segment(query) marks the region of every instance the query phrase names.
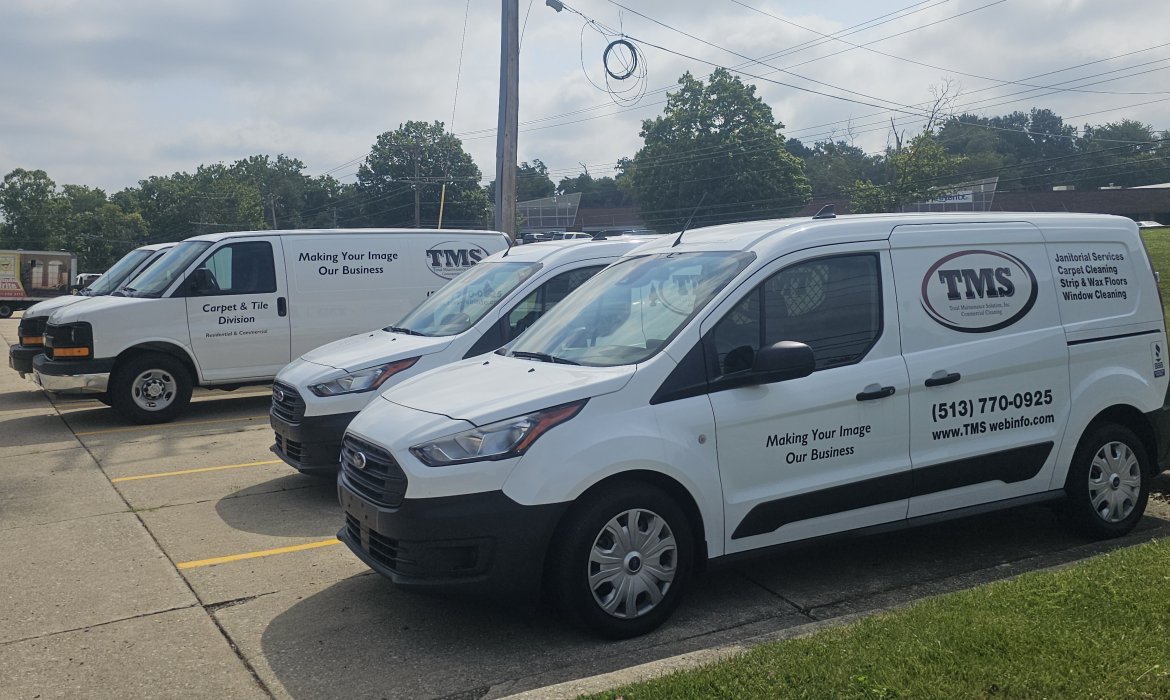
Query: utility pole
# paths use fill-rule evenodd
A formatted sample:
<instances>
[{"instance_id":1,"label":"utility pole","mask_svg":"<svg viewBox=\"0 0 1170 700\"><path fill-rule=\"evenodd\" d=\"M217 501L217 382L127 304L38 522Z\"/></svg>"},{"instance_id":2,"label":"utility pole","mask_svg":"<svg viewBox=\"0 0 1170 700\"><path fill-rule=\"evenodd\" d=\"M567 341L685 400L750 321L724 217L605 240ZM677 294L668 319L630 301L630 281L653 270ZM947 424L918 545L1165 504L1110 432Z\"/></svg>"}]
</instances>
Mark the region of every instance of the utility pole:
<instances>
[{"instance_id":1,"label":"utility pole","mask_svg":"<svg viewBox=\"0 0 1170 700\"><path fill-rule=\"evenodd\" d=\"M495 216L495 229L507 233L514 241L516 218L516 178L519 62L518 0L502 0L500 86L496 163Z\"/></svg>"},{"instance_id":2,"label":"utility pole","mask_svg":"<svg viewBox=\"0 0 1170 700\"><path fill-rule=\"evenodd\" d=\"M414 208L415 228L421 228L420 209L420 188L421 184L419 179L420 171L419 161L420 157L419 147L416 143L414 182Z\"/></svg>"}]
</instances>

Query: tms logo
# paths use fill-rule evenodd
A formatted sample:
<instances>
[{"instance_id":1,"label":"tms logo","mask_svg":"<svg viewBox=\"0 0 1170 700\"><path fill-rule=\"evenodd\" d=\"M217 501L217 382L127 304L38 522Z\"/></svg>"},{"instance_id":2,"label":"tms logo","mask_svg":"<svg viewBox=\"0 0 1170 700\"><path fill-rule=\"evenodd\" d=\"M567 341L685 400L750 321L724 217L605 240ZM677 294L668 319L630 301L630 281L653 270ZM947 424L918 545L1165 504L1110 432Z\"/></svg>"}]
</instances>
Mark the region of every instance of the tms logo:
<instances>
[{"instance_id":1,"label":"tms logo","mask_svg":"<svg viewBox=\"0 0 1170 700\"><path fill-rule=\"evenodd\" d=\"M1001 251L983 250L966 250L947 255L930 266L921 282L921 298L923 309L934 321L951 330L967 333L986 333L1006 328L1023 318L1034 307L1038 294L1038 284L1033 271L1019 258Z\"/></svg>"},{"instance_id":2,"label":"tms logo","mask_svg":"<svg viewBox=\"0 0 1170 700\"><path fill-rule=\"evenodd\" d=\"M947 284L947 299L955 302L963 297L967 299L1009 297L1014 296L1015 286L1011 279L1011 271L1009 267L985 268L974 269L970 268L956 269L939 269L937 274L940 282ZM959 290L960 283L965 284L965 294L961 294Z\"/></svg>"},{"instance_id":3,"label":"tms logo","mask_svg":"<svg viewBox=\"0 0 1170 700\"><path fill-rule=\"evenodd\" d=\"M436 275L449 280L454 278L489 255L487 251L480 247L456 241L449 241L434 246L426 251L430 270Z\"/></svg>"}]
</instances>

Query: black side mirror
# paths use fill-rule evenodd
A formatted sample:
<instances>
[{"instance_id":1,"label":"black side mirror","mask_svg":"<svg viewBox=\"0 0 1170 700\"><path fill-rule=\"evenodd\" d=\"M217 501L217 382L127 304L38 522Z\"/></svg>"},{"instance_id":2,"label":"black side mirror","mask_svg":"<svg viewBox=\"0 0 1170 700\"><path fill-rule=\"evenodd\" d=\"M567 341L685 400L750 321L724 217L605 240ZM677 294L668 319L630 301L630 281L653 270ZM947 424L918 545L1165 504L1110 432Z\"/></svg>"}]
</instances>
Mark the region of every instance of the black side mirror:
<instances>
[{"instance_id":1,"label":"black side mirror","mask_svg":"<svg viewBox=\"0 0 1170 700\"><path fill-rule=\"evenodd\" d=\"M755 354L751 374L757 383L763 384L801 378L809 375L815 370L815 360L813 351L807 344L791 341L781 341L762 348Z\"/></svg>"}]
</instances>

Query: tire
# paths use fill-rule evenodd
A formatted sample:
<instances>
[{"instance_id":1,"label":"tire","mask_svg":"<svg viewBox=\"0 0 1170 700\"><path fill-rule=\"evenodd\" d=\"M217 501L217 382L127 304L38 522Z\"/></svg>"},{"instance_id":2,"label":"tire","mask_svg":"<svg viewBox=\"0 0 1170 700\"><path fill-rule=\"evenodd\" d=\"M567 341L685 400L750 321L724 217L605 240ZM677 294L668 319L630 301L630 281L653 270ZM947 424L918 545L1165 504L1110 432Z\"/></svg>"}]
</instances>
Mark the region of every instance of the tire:
<instances>
[{"instance_id":1,"label":"tire","mask_svg":"<svg viewBox=\"0 0 1170 700\"><path fill-rule=\"evenodd\" d=\"M587 496L571 510L551 545L550 572L554 595L560 606L575 622L590 632L611 639L624 639L648 633L662 624L677 606L692 571L694 550L690 524L681 508L664 492L652 486L628 481L616 489L610 489ZM599 569L599 559L609 559L613 564L611 576L589 575ZM625 540L621 534L632 530L639 533L637 541ZM645 557L655 545L657 549L653 565ZM631 584L636 587L632 596L620 595Z\"/></svg>"},{"instance_id":2,"label":"tire","mask_svg":"<svg viewBox=\"0 0 1170 700\"><path fill-rule=\"evenodd\" d=\"M1079 445L1070 466L1065 488L1067 499L1062 508L1063 518L1072 529L1093 539L1105 539L1123 536L1131 531L1142 517L1148 501L1150 482L1149 459L1143 444L1130 429L1116 424L1092 425Z\"/></svg>"},{"instance_id":3,"label":"tire","mask_svg":"<svg viewBox=\"0 0 1170 700\"><path fill-rule=\"evenodd\" d=\"M5 304L0 304L0 319L6 319L11 317L14 313L14 309L11 305Z\"/></svg>"},{"instance_id":4,"label":"tire","mask_svg":"<svg viewBox=\"0 0 1170 700\"><path fill-rule=\"evenodd\" d=\"M113 407L113 402L110 397L109 393L103 393L95 395L95 399L107 406Z\"/></svg>"},{"instance_id":5,"label":"tire","mask_svg":"<svg viewBox=\"0 0 1170 700\"><path fill-rule=\"evenodd\" d=\"M131 421L140 424L154 424L172 421L185 407L191 399L192 383L188 370L177 358L159 353L145 353L134 357L119 367L112 378L107 396L115 409Z\"/></svg>"}]
</instances>

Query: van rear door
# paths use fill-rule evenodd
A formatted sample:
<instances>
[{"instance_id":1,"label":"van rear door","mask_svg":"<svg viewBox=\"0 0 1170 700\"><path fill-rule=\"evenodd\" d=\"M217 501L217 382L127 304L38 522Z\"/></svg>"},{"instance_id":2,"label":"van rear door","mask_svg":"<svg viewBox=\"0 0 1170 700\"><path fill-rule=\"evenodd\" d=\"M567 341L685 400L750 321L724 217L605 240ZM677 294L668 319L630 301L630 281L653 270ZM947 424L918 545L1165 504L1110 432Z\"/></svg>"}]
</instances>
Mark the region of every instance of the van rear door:
<instances>
[{"instance_id":1,"label":"van rear door","mask_svg":"<svg viewBox=\"0 0 1170 700\"><path fill-rule=\"evenodd\" d=\"M188 322L192 347L205 381L243 380L273 377L290 359L290 326L285 287L285 274L280 236L230 239L211 249L201 262L189 272L185 283Z\"/></svg>"},{"instance_id":2,"label":"van rear door","mask_svg":"<svg viewBox=\"0 0 1170 700\"><path fill-rule=\"evenodd\" d=\"M912 478L911 517L1047 491L1069 411L1068 348L1058 312L1053 278L1041 232L1030 223L905 224L894 228L891 237L903 350L909 373Z\"/></svg>"}]
</instances>

